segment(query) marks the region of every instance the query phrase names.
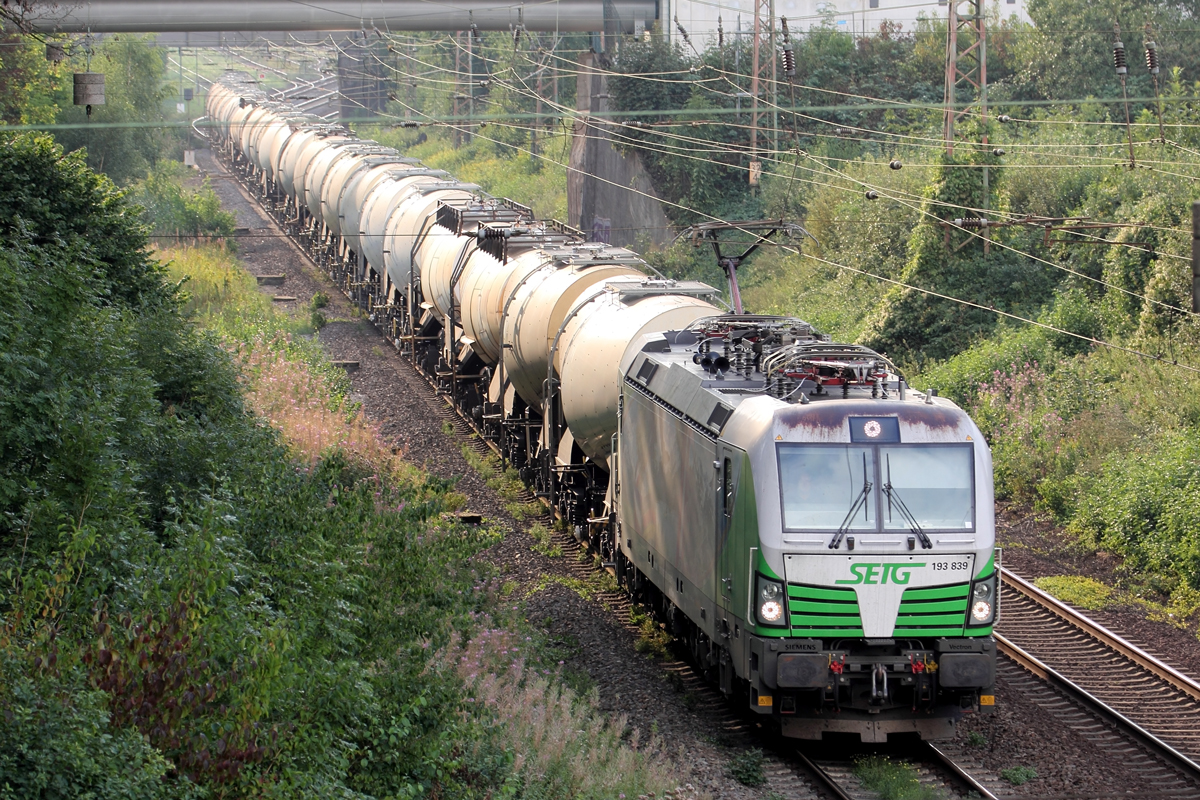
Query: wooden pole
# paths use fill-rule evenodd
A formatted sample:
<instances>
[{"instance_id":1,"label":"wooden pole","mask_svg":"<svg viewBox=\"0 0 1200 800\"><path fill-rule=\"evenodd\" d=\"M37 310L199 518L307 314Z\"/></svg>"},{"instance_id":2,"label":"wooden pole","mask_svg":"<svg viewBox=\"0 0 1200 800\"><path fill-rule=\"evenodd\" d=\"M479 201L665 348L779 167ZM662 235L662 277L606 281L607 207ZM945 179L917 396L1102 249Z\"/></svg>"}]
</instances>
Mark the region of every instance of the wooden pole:
<instances>
[{"instance_id":1,"label":"wooden pole","mask_svg":"<svg viewBox=\"0 0 1200 800\"><path fill-rule=\"evenodd\" d=\"M1193 202L1192 207L1193 235L1192 242L1192 311L1200 314L1200 202Z\"/></svg>"}]
</instances>

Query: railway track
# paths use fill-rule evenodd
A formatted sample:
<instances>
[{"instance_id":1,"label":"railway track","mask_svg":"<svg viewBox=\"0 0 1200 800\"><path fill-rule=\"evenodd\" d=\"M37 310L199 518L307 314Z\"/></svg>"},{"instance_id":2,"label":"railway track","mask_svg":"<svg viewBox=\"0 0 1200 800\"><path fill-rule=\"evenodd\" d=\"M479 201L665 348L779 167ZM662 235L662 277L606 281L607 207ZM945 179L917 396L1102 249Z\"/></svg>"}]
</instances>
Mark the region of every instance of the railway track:
<instances>
[{"instance_id":1,"label":"railway track","mask_svg":"<svg viewBox=\"0 0 1200 800\"><path fill-rule=\"evenodd\" d=\"M1104 753L1132 766L1144 779L1148 797L1200 797L1200 684L1010 573L1003 571L999 674L1017 691L1048 709ZM726 733L755 738L769 750L764 769L776 794L794 800L828 797L838 800L872 798L853 773L853 760L820 747L797 749L794 743L773 746L752 722L732 712L722 698L685 661L663 663L664 675L680 691L691 692ZM966 759L957 760L935 746L924 745L896 756L914 768L922 783L948 797L998 798L1006 794L997 780ZM553 536L564 546L571 572L582 578L598 569L586 555L586 544L556 528ZM493 443L479 437L473 425L447 402L439 413L479 452L498 452ZM623 592L602 592L599 598L631 630L631 601ZM302 236L289 237L321 273L319 259L313 259ZM255 194L231 169L227 173L250 199ZM417 371L436 390L431 380Z\"/></svg>"},{"instance_id":2,"label":"railway track","mask_svg":"<svg viewBox=\"0 0 1200 800\"><path fill-rule=\"evenodd\" d=\"M1124 761L1145 778L1150 794L1193 797L1200 795L1200 683L1007 570L1002 570L1001 616L996 636L1002 656L998 669L1009 684L1052 712L1100 750Z\"/></svg>"}]
</instances>

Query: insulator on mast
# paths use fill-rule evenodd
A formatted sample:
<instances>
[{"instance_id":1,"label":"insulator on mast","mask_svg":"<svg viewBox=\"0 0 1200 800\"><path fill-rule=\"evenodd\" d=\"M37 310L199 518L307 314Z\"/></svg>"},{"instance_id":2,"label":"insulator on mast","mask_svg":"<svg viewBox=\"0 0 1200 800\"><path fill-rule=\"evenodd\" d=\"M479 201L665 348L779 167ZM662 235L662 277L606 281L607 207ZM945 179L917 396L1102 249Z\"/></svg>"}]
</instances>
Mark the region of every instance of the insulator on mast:
<instances>
[{"instance_id":1,"label":"insulator on mast","mask_svg":"<svg viewBox=\"0 0 1200 800\"><path fill-rule=\"evenodd\" d=\"M782 59L785 76L790 78L795 76L796 72L796 66L794 50L790 43L785 45L782 54Z\"/></svg>"},{"instance_id":2,"label":"insulator on mast","mask_svg":"<svg viewBox=\"0 0 1200 800\"><path fill-rule=\"evenodd\" d=\"M721 15L718 15L718 26L717 30L718 34L718 47L723 49L724 43L724 34Z\"/></svg>"},{"instance_id":3,"label":"insulator on mast","mask_svg":"<svg viewBox=\"0 0 1200 800\"><path fill-rule=\"evenodd\" d=\"M981 218L960 218L954 220L954 224L958 227L966 229L978 229L988 227L989 223L987 219Z\"/></svg>"},{"instance_id":4,"label":"insulator on mast","mask_svg":"<svg viewBox=\"0 0 1200 800\"><path fill-rule=\"evenodd\" d=\"M685 43L690 43L689 35L678 19L678 15L674 15L674 20L676 27L679 32Z\"/></svg>"},{"instance_id":5,"label":"insulator on mast","mask_svg":"<svg viewBox=\"0 0 1200 800\"><path fill-rule=\"evenodd\" d=\"M1160 73L1160 63L1156 43L1152 41L1145 42L1146 54L1146 65L1148 70L1151 74L1156 75Z\"/></svg>"},{"instance_id":6,"label":"insulator on mast","mask_svg":"<svg viewBox=\"0 0 1200 800\"><path fill-rule=\"evenodd\" d=\"M1122 41L1118 40L1113 44L1114 59L1114 63L1117 75L1126 75L1128 71L1127 64L1127 58L1125 48Z\"/></svg>"}]
</instances>

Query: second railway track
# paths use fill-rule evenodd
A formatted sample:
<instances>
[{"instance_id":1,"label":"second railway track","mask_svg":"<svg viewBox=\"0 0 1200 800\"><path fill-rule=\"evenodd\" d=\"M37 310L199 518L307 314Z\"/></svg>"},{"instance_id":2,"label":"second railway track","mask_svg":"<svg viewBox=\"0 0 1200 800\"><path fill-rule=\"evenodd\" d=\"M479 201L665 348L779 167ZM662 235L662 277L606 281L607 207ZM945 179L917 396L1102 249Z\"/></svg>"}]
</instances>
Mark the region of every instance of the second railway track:
<instances>
[{"instance_id":1,"label":"second railway track","mask_svg":"<svg viewBox=\"0 0 1200 800\"><path fill-rule=\"evenodd\" d=\"M1149 793L1195 797L1200 791L1200 683L1005 569L1002 575L1001 614L997 632L999 651L1010 661L1001 663L1001 672L1011 683L1029 684L1028 673L1053 686L1060 698L1042 700L1061 718L1078 717L1082 710L1104 722L1106 729L1098 729L1090 722L1074 725L1101 750L1125 753L1138 771L1146 770ZM1112 735L1119 732L1126 742L1134 741L1143 753L1129 753L1126 745L1114 745ZM1035 693L1045 690L1025 684L1024 690ZM1068 698L1071 705L1063 705L1062 697Z\"/></svg>"}]
</instances>

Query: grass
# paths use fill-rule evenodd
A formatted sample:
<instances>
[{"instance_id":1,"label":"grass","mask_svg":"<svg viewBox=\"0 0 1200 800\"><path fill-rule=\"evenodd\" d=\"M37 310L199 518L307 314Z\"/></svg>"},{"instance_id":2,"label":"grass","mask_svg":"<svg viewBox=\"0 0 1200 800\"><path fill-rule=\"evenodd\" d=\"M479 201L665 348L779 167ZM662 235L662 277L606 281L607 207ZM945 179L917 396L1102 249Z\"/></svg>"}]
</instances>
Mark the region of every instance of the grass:
<instances>
[{"instance_id":1,"label":"grass","mask_svg":"<svg viewBox=\"0 0 1200 800\"><path fill-rule=\"evenodd\" d=\"M763 752L759 749L753 748L738 753L731 757L726 766L726 771L728 775L742 784L752 788L762 786L766 783L767 779L763 769L764 759Z\"/></svg>"},{"instance_id":2,"label":"grass","mask_svg":"<svg viewBox=\"0 0 1200 800\"><path fill-rule=\"evenodd\" d=\"M531 655L533 639L485 624L469 641L460 640L443 655L463 680L467 703L503 730L504 745L512 757L512 773L503 796L605 798L672 795L681 798L697 798L692 786L683 787L663 742L653 735L646 741L639 729L628 730L624 716L608 720L598 711L594 694L583 696L562 684L561 669L539 668ZM466 746L484 748L486 741Z\"/></svg>"},{"instance_id":3,"label":"grass","mask_svg":"<svg viewBox=\"0 0 1200 800\"><path fill-rule=\"evenodd\" d=\"M546 526L539 522L535 522L530 527L528 531L535 543L530 548L535 552L550 558L560 558L563 554L562 546L554 542L552 532Z\"/></svg>"},{"instance_id":4,"label":"grass","mask_svg":"<svg viewBox=\"0 0 1200 800\"><path fill-rule=\"evenodd\" d=\"M525 488L517 471L511 468L501 469L500 459L491 453L481 454L468 444L463 444L461 448L462 455L469 465L484 479L487 486L498 494L503 502L506 512L519 521L542 514L545 509L539 502L523 500Z\"/></svg>"},{"instance_id":5,"label":"grass","mask_svg":"<svg viewBox=\"0 0 1200 800\"><path fill-rule=\"evenodd\" d=\"M615 591L617 587L614 579L607 573L590 573L584 578L577 578L572 576L552 575L544 575L533 586L529 591L528 595L536 594L553 586L562 586L587 601L595 600L602 593Z\"/></svg>"},{"instance_id":6,"label":"grass","mask_svg":"<svg viewBox=\"0 0 1200 800\"><path fill-rule=\"evenodd\" d=\"M1039 777L1035 768L1021 765L1001 770L1000 775L1003 779L1008 781L1016 787Z\"/></svg>"},{"instance_id":7,"label":"grass","mask_svg":"<svg viewBox=\"0 0 1200 800\"><path fill-rule=\"evenodd\" d=\"M1037 586L1065 603L1084 610L1103 610L1114 603L1114 594L1110 587L1096 580L1081 576L1054 576L1040 578L1033 581Z\"/></svg>"},{"instance_id":8,"label":"grass","mask_svg":"<svg viewBox=\"0 0 1200 800\"><path fill-rule=\"evenodd\" d=\"M366 419L360 407L348 399L350 388L346 375L330 365L317 344L301 336L311 329L272 307L270 299L258 291L256 281L241 265L236 256L217 243L167 250L160 253L173 279L181 281L187 296L186 310L203 326L215 331L240 362L247 402L257 415L282 432L297 460L313 466L332 449L339 449L352 458L393 475L409 475L418 471L385 445L376 427ZM313 311L328 304L328 296L318 292L312 303Z\"/></svg>"},{"instance_id":9,"label":"grass","mask_svg":"<svg viewBox=\"0 0 1200 800\"><path fill-rule=\"evenodd\" d=\"M1079 576L1055 576L1040 578L1034 581L1035 585L1057 598L1079 609L1097 611L1124 604L1140 607L1150 621L1165 623L1182 630L1187 630L1193 626L1200 611L1200 591L1185 585L1177 585L1164 602L1160 602L1140 596L1133 590L1120 590L1090 578Z\"/></svg>"},{"instance_id":10,"label":"grass","mask_svg":"<svg viewBox=\"0 0 1200 800\"><path fill-rule=\"evenodd\" d=\"M970 731L966 738L967 745L974 747L981 747L987 744L987 737L978 731Z\"/></svg>"},{"instance_id":11,"label":"grass","mask_svg":"<svg viewBox=\"0 0 1200 800\"><path fill-rule=\"evenodd\" d=\"M909 765L896 762L886 757L874 756L855 760L854 773L864 787L874 792L883 800L941 800L942 794L934 788L921 784L914 769Z\"/></svg>"}]
</instances>

